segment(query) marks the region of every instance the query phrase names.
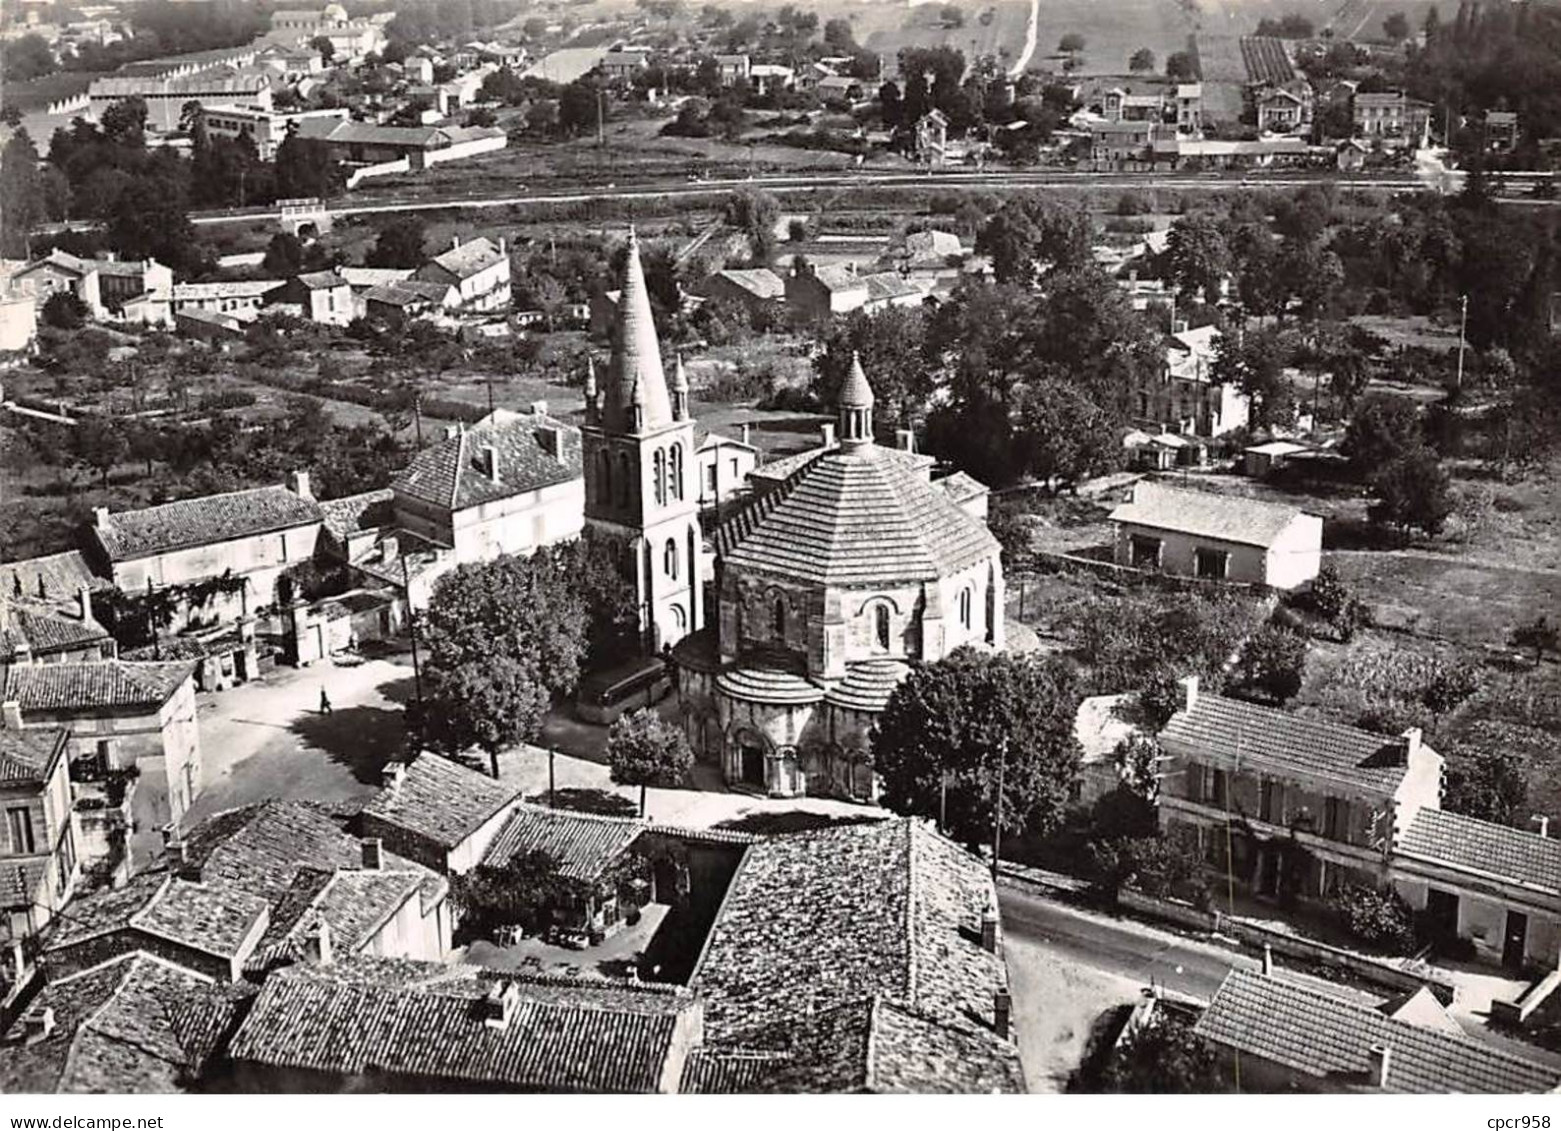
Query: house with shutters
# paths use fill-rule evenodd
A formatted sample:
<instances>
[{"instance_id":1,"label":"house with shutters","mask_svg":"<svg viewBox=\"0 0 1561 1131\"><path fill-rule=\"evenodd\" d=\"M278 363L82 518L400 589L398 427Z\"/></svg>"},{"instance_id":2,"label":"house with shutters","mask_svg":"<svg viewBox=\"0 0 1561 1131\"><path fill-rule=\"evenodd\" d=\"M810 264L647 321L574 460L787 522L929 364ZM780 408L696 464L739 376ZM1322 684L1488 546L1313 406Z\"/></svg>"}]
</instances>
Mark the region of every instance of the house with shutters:
<instances>
[{"instance_id":1,"label":"house with shutters","mask_svg":"<svg viewBox=\"0 0 1561 1131\"><path fill-rule=\"evenodd\" d=\"M1109 516L1116 529L1114 557L1117 565L1205 580L1263 585L1282 590L1293 589L1316 577L1321 565L1322 518L1288 506L1191 489L1172 488L1149 479L1135 483L1130 500L1118 505Z\"/></svg>"},{"instance_id":2,"label":"house with shutters","mask_svg":"<svg viewBox=\"0 0 1561 1131\"><path fill-rule=\"evenodd\" d=\"M496 244L483 236L463 242L455 235L451 248L416 270L413 280L454 288L457 294L457 309L475 313L507 310L511 301L511 265L505 240L501 238Z\"/></svg>"},{"instance_id":3,"label":"house with shutters","mask_svg":"<svg viewBox=\"0 0 1561 1131\"><path fill-rule=\"evenodd\" d=\"M548 414L546 403L537 402L528 414L499 409L472 426L452 428L443 440L420 451L392 483L395 525L426 541L452 550L458 563L489 561L502 554L528 554L536 548L577 537L583 528L585 500L580 429Z\"/></svg>"},{"instance_id":4,"label":"house with shutters","mask_svg":"<svg viewBox=\"0 0 1561 1131\"><path fill-rule=\"evenodd\" d=\"M80 872L72 815L72 800L67 752L69 731L55 727L24 728L17 704L7 701L0 727L0 878L1 941L25 938L43 929L71 899Z\"/></svg>"}]
</instances>

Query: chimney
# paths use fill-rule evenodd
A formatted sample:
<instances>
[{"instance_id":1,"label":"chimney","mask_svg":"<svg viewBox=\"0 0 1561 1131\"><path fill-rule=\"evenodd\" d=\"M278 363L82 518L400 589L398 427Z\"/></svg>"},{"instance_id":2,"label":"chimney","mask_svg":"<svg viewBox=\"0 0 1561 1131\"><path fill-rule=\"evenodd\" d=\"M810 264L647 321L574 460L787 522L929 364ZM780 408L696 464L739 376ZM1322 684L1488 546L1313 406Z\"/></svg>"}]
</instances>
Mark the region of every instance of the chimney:
<instances>
[{"instance_id":1,"label":"chimney","mask_svg":"<svg viewBox=\"0 0 1561 1131\"><path fill-rule=\"evenodd\" d=\"M1005 988L1001 988L994 992L993 1002L994 1014L993 1026L995 1034L1005 1040L1009 1038L1011 1025L1012 1001L1010 992Z\"/></svg>"},{"instance_id":2,"label":"chimney","mask_svg":"<svg viewBox=\"0 0 1561 1131\"><path fill-rule=\"evenodd\" d=\"M536 416L548 416L548 401L535 401L531 403L530 412Z\"/></svg>"},{"instance_id":3,"label":"chimney","mask_svg":"<svg viewBox=\"0 0 1561 1131\"><path fill-rule=\"evenodd\" d=\"M499 255L508 255L507 240L504 236L500 236L497 244Z\"/></svg>"},{"instance_id":4,"label":"chimney","mask_svg":"<svg viewBox=\"0 0 1561 1131\"><path fill-rule=\"evenodd\" d=\"M85 624L93 620L93 610L91 590L89 586L84 583L78 586L78 608L81 619Z\"/></svg>"},{"instance_id":5,"label":"chimney","mask_svg":"<svg viewBox=\"0 0 1561 1131\"><path fill-rule=\"evenodd\" d=\"M395 535L389 535L382 538L380 544L382 561L387 563L397 560L399 556L399 538Z\"/></svg>"},{"instance_id":6,"label":"chimney","mask_svg":"<svg viewBox=\"0 0 1561 1131\"><path fill-rule=\"evenodd\" d=\"M741 426L741 439L744 444L751 445L751 437L752 427L751 423L745 422Z\"/></svg>"},{"instance_id":7,"label":"chimney","mask_svg":"<svg viewBox=\"0 0 1561 1131\"><path fill-rule=\"evenodd\" d=\"M1419 754L1422 746L1423 730L1418 727L1410 727L1403 732L1400 739L1405 765L1411 765Z\"/></svg>"},{"instance_id":8,"label":"chimney","mask_svg":"<svg viewBox=\"0 0 1561 1131\"><path fill-rule=\"evenodd\" d=\"M460 235L456 234L452 236L452 243L451 250L457 250L461 245Z\"/></svg>"},{"instance_id":9,"label":"chimney","mask_svg":"<svg viewBox=\"0 0 1561 1131\"><path fill-rule=\"evenodd\" d=\"M6 700L0 707L0 711L3 711L3 729L10 731L23 730L23 724L20 703L15 700Z\"/></svg>"},{"instance_id":10,"label":"chimney","mask_svg":"<svg viewBox=\"0 0 1561 1131\"><path fill-rule=\"evenodd\" d=\"M1388 1089L1391 1060L1391 1049L1384 1045L1373 1045L1368 1050L1368 1060L1371 1066L1370 1071L1375 1086L1382 1089Z\"/></svg>"},{"instance_id":11,"label":"chimney","mask_svg":"<svg viewBox=\"0 0 1561 1131\"><path fill-rule=\"evenodd\" d=\"M381 780L382 788L398 792L405 778L407 766L404 762L397 761L388 764L382 769Z\"/></svg>"},{"instance_id":12,"label":"chimney","mask_svg":"<svg viewBox=\"0 0 1561 1131\"><path fill-rule=\"evenodd\" d=\"M106 529L109 524L109 510L107 507L99 506L93 508L93 524L95 528L100 530Z\"/></svg>"},{"instance_id":13,"label":"chimney","mask_svg":"<svg viewBox=\"0 0 1561 1131\"><path fill-rule=\"evenodd\" d=\"M479 1013L486 1027L501 1031L505 1030L511 1022L519 1004L519 984L506 980L492 984L486 995L479 1003Z\"/></svg>"},{"instance_id":14,"label":"chimney","mask_svg":"<svg viewBox=\"0 0 1561 1131\"><path fill-rule=\"evenodd\" d=\"M981 946L983 950L993 954L999 953L999 917L997 908L994 900L990 900L982 914L980 925Z\"/></svg>"},{"instance_id":15,"label":"chimney","mask_svg":"<svg viewBox=\"0 0 1561 1131\"><path fill-rule=\"evenodd\" d=\"M288 489L298 496L303 499L313 500L310 473L306 470L294 470L288 474L287 485Z\"/></svg>"},{"instance_id":16,"label":"chimney","mask_svg":"<svg viewBox=\"0 0 1561 1131\"><path fill-rule=\"evenodd\" d=\"M367 871L381 871L383 867L383 848L382 839L375 837L363 838L361 848L362 868Z\"/></svg>"},{"instance_id":17,"label":"chimney","mask_svg":"<svg viewBox=\"0 0 1561 1131\"><path fill-rule=\"evenodd\" d=\"M1197 702L1199 691L1199 677L1195 675L1181 678L1178 682L1180 690L1178 706L1179 711L1187 712L1192 710Z\"/></svg>"},{"instance_id":18,"label":"chimney","mask_svg":"<svg viewBox=\"0 0 1561 1131\"><path fill-rule=\"evenodd\" d=\"M820 424L820 433L823 446L827 448L835 446L836 442L835 430L836 426L833 422Z\"/></svg>"},{"instance_id":19,"label":"chimney","mask_svg":"<svg viewBox=\"0 0 1561 1131\"><path fill-rule=\"evenodd\" d=\"M461 433L461 428L457 425L447 425L444 430L444 438L446 441L456 439Z\"/></svg>"},{"instance_id":20,"label":"chimney","mask_svg":"<svg viewBox=\"0 0 1561 1131\"><path fill-rule=\"evenodd\" d=\"M53 1007L30 1007L22 1016L24 1037L26 1045L34 1045L49 1037L55 1029L56 1021Z\"/></svg>"},{"instance_id":21,"label":"chimney","mask_svg":"<svg viewBox=\"0 0 1561 1131\"><path fill-rule=\"evenodd\" d=\"M1272 976L1274 971L1273 954L1271 945L1265 944L1263 949L1262 970L1262 974L1266 977Z\"/></svg>"},{"instance_id":22,"label":"chimney","mask_svg":"<svg viewBox=\"0 0 1561 1131\"><path fill-rule=\"evenodd\" d=\"M492 482L496 484L500 482L500 477L497 450L494 445L489 444L481 446L481 465L482 469Z\"/></svg>"},{"instance_id":23,"label":"chimney","mask_svg":"<svg viewBox=\"0 0 1561 1131\"><path fill-rule=\"evenodd\" d=\"M333 963L331 930L327 921L320 917L308 931L305 940L305 954L308 961L322 967L329 966Z\"/></svg>"},{"instance_id":24,"label":"chimney","mask_svg":"<svg viewBox=\"0 0 1561 1131\"><path fill-rule=\"evenodd\" d=\"M914 430L901 428L903 429L896 429L896 446L901 450L907 452L914 452Z\"/></svg>"}]
</instances>

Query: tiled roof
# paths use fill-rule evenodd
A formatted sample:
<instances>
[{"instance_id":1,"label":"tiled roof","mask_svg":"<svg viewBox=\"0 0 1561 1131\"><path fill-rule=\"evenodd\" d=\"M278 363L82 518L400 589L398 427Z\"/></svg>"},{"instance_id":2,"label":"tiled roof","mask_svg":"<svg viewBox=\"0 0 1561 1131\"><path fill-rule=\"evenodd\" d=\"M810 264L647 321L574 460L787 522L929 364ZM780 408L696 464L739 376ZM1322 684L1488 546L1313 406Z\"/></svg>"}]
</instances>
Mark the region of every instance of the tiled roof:
<instances>
[{"instance_id":1,"label":"tiled roof","mask_svg":"<svg viewBox=\"0 0 1561 1131\"><path fill-rule=\"evenodd\" d=\"M581 445L578 428L544 415L498 411L472 427L419 452L395 481L395 492L455 511L562 483L582 476ZM542 428L555 429L563 438L563 459L557 458L543 448L539 435ZM494 481L479 464L486 446L492 446L497 452L498 482Z\"/></svg>"},{"instance_id":2,"label":"tiled roof","mask_svg":"<svg viewBox=\"0 0 1561 1131\"><path fill-rule=\"evenodd\" d=\"M504 260L506 254L485 237L479 237L463 243L433 258L430 262L439 266L459 279L469 278Z\"/></svg>"},{"instance_id":3,"label":"tiled roof","mask_svg":"<svg viewBox=\"0 0 1561 1131\"><path fill-rule=\"evenodd\" d=\"M128 927L131 917L144 907L170 879L166 872L149 872L135 876L122 888L104 888L87 895L80 896L71 903L68 914L51 920L43 939L45 953L66 949L90 938Z\"/></svg>"},{"instance_id":4,"label":"tiled roof","mask_svg":"<svg viewBox=\"0 0 1561 1131\"><path fill-rule=\"evenodd\" d=\"M1301 716L1287 711L1200 692L1191 711L1177 711L1158 738L1167 752L1227 766L1261 764L1329 778L1384 795L1392 794L1408 770L1402 759L1403 740L1327 721Z\"/></svg>"},{"instance_id":5,"label":"tiled roof","mask_svg":"<svg viewBox=\"0 0 1561 1131\"><path fill-rule=\"evenodd\" d=\"M943 490L956 505L962 504L974 498L990 494L989 488L963 471L957 471L934 481L934 486Z\"/></svg>"},{"instance_id":6,"label":"tiled roof","mask_svg":"<svg viewBox=\"0 0 1561 1131\"><path fill-rule=\"evenodd\" d=\"M339 540L343 540L350 534L391 524L394 518L393 507L394 492L390 487L359 494L320 502L320 508L326 529Z\"/></svg>"},{"instance_id":7,"label":"tiled roof","mask_svg":"<svg viewBox=\"0 0 1561 1131\"><path fill-rule=\"evenodd\" d=\"M174 285L172 295L174 303L225 298L249 298L261 296L285 285L285 280L269 280L231 280L208 283L178 283Z\"/></svg>"},{"instance_id":8,"label":"tiled roof","mask_svg":"<svg viewBox=\"0 0 1561 1131\"><path fill-rule=\"evenodd\" d=\"M859 276L853 271L843 266L829 265L813 269L813 278L829 292L860 290L865 290L867 286L864 278Z\"/></svg>"},{"instance_id":9,"label":"tiled roof","mask_svg":"<svg viewBox=\"0 0 1561 1131\"><path fill-rule=\"evenodd\" d=\"M582 880L593 880L630 846L647 827L638 819L609 817L521 804L516 809L487 850L482 862L489 867L502 867L517 855L538 850L544 851L559 861L561 874Z\"/></svg>"},{"instance_id":10,"label":"tiled roof","mask_svg":"<svg viewBox=\"0 0 1561 1131\"><path fill-rule=\"evenodd\" d=\"M248 537L318 522L321 517L318 504L278 485L176 501L138 510L109 515L106 525L92 529L112 561L118 562L196 546Z\"/></svg>"},{"instance_id":11,"label":"tiled roof","mask_svg":"<svg viewBox=\"0 0 1561 1131\"><path fill-rule=\"evenodd\" d=\"M187 1066L209 1054L212 1028L222 1028L222 1019L187 1008L196 999L218 1006L222 999L212 996L209 979L140 952L133 952L44 986L32 1006L54 1010L55 1030L34 1044L14 1043L0 1051L0 1093L169 1093L185 1090Z\"/></svg>"},{"instance_id":12,"label":"tiled roof","mask_svg":"<svg viewBox=\"0 0 1561 1131\"><path fill-rule=\"evenodd\" d=\"M696 1003L685 993L604 981L508 976L460 966L358 959L326 967L296 966L269 976L229 1048L234 1061L314 1071L341 1077L390 1077L393 1081L501 1086L507 1089L556 1092L653 1092L661 1090L669 1059L696 1019ZM503 1028L485 1024L478 1007L492 986L502 980L516 997L511 1020Z\"/></svg>"},{"instance_id":13,"label":"tiled roof","mask_svg":"<svg viewBox=\"0 0 1561 1131\"><path fill-rule=\"evenodd\" d=\"M746 1029L798 1021L876 994L947 1026L981 1032L990 1022L994 992L1007 982L1002 960L979 946L980 919L993 899L992 881L979 860L914 818L900 818L768 839L750 847L732 880L690 984L704 996L706 1040L742 1044Z\"/></svg>"},{"instance_id":14,"label":"tiled roof","mask_svg":"<svg viewBox=\"0 0 1561 1131\"><path fill-rule=\"evenodd\" d=\"M1389 1018L1371 1007L1346 1001L1285 979L1232 969L1195 1029L1207 1040L1283 1066L1301 1075L1338 1084L1375 1085L1370 1052L1375 1047L1390 1049L1386 1091L1406 1093L1517 1093L1549 1091L1561 1083L1561 1071L1520 1057L1480 1040Z\"/></svg>"},{"instance_id":15,"label":"tiled roof","mask_svg":"<svg viewBox=\"0 0 1561 1131\"><path fill-rule=\"evenodd\" d=\"M784 280L775 272L767 268L759 269L727 269L719 272L717 277L725 279L757 298L771 300L784 298L785 288Z\"/></svg>"},{"instance_id":16,"label":"tiled roof","mask_svg":"<svg viewBox=\"0 0 1561 1131\"><path fill-rule=\"evenodd\" d=\"M908 665L895 660L870 660L849 665L844 679L829 690L826 697L829 703L840 708L869 712L881 712L895 689L909 671Z\"/></svg>"},{"instance_id":17,"label":"tiled roof","mask_svg":"<svg viewBox=\"0 0 1561 1131\"><path fill-rule=\"evenodd\" d=\"M160 708L194 672L191 664L180 662L140 662L107 660L11 666L7 671L3 698L19 702L24 713L64 713L87 710L144 709Z\"/></svg>"},{"instance_id":18,"label":"tiled roof","mask_svg":"<svg viewBox=\"0 0 1561 1131\"><path fill-rule=\"evenodd\" d=\"M450 284L420 280L408 280L400 282L371 286L362 293L365 300L393 306L414 306L425 303L444 305L453 290Z\"/></svg>"},{"instance_id":19,"label":"tiled roof","mask_svg":"<svg viewBox=\"0 0 1561 1131\"><path fill-rule=\"evenodd\" d=\"M361 814L405 830L448 849L454 848L489 819L520 796L520 791L439 755L423 752L408 764L399 782L382 790L366 803Z\"/></svg>"},{"instance_id":20,"label":"tiled roof","mask_svg":"<svg viewBox=\"0 0 1561 1131\"><path fill-rule=\"evenodd\" d=\"M336 270L353 287L371 288L387 284L398 283L408 280L413 273L412 269L404 268L379 268L342 266Z\"/></svg>"},{"instance_id":21,"label":"tiled roof","mask_svg":"<svg viewBox=\"0 0 1561 1131\"><path fill-rule=\"evenodd\" d=\"M769 1091L775 1071L787 1062L787 1055L784 1051L758 1049L716 1047L696 1047L687 1057L679 1087L680 1094L751 1094Z\"/></svg>"},{"instance_id":22,"label":"tiled roof","mask_svg":"<svg viewBox=\"0 0 1561 1131\"><path fill-rule=\"evenodd\" d=\"M1437 809L1419 809L1395 848L1400 851L1428 858L1442 865L1491 877L1519 886L1536 889L1552 895L1561 895L1561 842L1522 830Z\"/></svg>"},{"instance_id":23,"label":"tiled roof","mask_svg":"<svg viewBox=\"0 0 1561 1131\"><path fill-rule=\"evenodd\" d=\"M333 289L349 285L346 280L334 270L300 273L296 278L298 283L308 290Z\"/></svg>"},{"instance_id":24,"label":"tiled roof","mask_svg":"<svg viewBox=\"0 0 1561 1131\"><path fill-rule=\"evenodd\" d=\"M336 953L350 956L364 951L373 941L383 925L416 895L426 880L426 873L404 869L358 870L339 869L334 871L301 867L286 894L275 904L270 925L245 964L245 976L261 977L274 968L301 960L305 941L322 919L329 927Z\"/></svg>"},{"instance_id":25,"label":"tiled roof","mask_svg":"<svg viewBox=\"0 0 1561 1131\"><path fill-rule=\"evenodd\" d=\"M111 587L108 580L97 575L81 551L71 551L0 564L0 596L14 596L17 579L21 582L23 599L61 602L64 609L74 605L80 586L85 585L94 590Z\"/></svg>"},{"instance_id":26,"label":"tiled roof","mask_svg":"<svg viewBox=\"0 0 1561 1131\"><path fill-rule=\"evenodd\" d=\"M42 784L65 744L69 732L61 729L26 729L22 730L0 729L0 785Z\"/></svg>"},{"instance_id":27,"label":"tiled roof","mask_svg":"<svg viewBox=\"0 0 1561 1131\"><path fill-rule=\"evenodd\" d=\"M961 510L944 491L929 483L920 471L926 461L872 444L856 450L834 449L823 451L720 528L715 541L726 568L783 576L800 582L848 586L871 586L933 580L998 557L999 545L984 523Z\"/></svg>"},{"instance_id":28,"label":"tiled roof","mask_svg":"<svg viewBox=\"0 0 1561 1131\"><path fill-rule=\"evenodd\" d=\"M1132 501L1118 505L1110 515L1111 521L1145 526L1246 545L1268 548L1302 512L1296 508L1244 498L1229 497L1196 490L1178 490L1147 481L1135 484Z\"/></svg>"},{"instance_id":29,"label":"tiled roof","mask_svg":"<svg viewBox=\"0 0 1561 1131\"><path fill-rule=\"evenodd\" d=\"M228 885L212 886L175 879L170 881L127 921L131 926L225 958L237 957L258 938L261 922L270 914L268 901Z\"/></svg>"},{"instance_id":30,"label":"tiled roof","mask_svg":"<svg viewBox=\"0 0 1561 1131\"><path fill-rule=\"evenodd\" d=\"M863 276L862 281L868 287L868 302L885 301L924 294L919 287L894 272L884 272Z\"/></svg>"},{"instance_id":31,"label":"tiled roof","mask_svg":"<svg viewBox=\"0 0 1561 1131\"><path fill-rule=\"evenodd\" d=\"M79 615L65 614L48 605L0 596L0 661L11 658L24 643L35 657L59 651L73 650L108 640L110 634L94 619L83 621Z\"/></svg>"},{"instance_id":32,"label":"tiled roof","mask_svg":"<svg viewBox=\"0 0 1561 1131\"><path fill-rule=\"evenodd\" d=\"M820 702L825 696L824 689L814 684L802 675L779 668L755 665L747 667L736 667L721 672L717 678L718 689L726 696L750 702L803 704Z\"/></svg>"}]
</instances>

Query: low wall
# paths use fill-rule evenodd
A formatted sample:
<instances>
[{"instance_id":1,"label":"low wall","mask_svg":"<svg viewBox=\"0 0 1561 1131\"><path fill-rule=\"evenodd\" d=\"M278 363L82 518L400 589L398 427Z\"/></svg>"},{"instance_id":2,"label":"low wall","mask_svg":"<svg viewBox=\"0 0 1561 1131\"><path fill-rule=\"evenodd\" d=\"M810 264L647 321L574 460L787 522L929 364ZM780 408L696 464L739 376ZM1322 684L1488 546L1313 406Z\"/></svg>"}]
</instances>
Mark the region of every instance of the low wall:
<instances>
[{"instance_id":1,"label":"low wall","mask_svg":"<svg viewBox=\"0 0 1561 1131\"><path fill-rule=\"evenodd\" d=\"M1218 912L1201 910L1185 902L1155 898L1131 889L1122 889L1118 894L1117 903L1121 907L1141 915L1159 919L1196 930L1212 932L1217 929L1220 916Z\"/></svg>"},{"instance_id":2,"label":"low wall","mask_svg":"<svg viewBox=\"0 0 1561 1131\"><path fill-rule=\"evenodd\" d=\"M345 187L349 190L356 188L362 181L374 177L409 172L411 168L410 162L406 157L397 160L374 165L369 165L356 168L348 177Z\"/></svg>"},{"instance_id":3,"label":"low wall","mask_svg":"<svg viewBox=\"0 0 1561 1131\"><path fill-rule=\"evenodd\" d=\"M464 159L486 153L505 149L508 145L508 136L500 135L455 144L443 149L429 151L423 157L423 165L427 167L450 161Z\"/></svg>"}]
</instances>

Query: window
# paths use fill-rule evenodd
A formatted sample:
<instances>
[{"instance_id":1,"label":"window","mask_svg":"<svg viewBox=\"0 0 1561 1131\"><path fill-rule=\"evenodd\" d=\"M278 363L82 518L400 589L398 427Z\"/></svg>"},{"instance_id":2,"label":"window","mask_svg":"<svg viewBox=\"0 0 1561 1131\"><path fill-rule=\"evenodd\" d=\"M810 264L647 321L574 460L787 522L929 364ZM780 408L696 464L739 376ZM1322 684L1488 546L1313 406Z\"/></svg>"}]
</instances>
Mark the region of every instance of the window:
<instances>
[{"instance_id":1,"label":"window","mask_svg":"<svg viewBox=\"0 0 1561 1131\"><path fill-rule=\"evenodd\" d=\"M772 636L779 641L784 641L786 633L786 626L787 612L785 603L783 599L777 598L774 604L772 612Z\"/></svg>"},{"instance_id":2,"label":"window","mask_svg":"<svg viewBox=\"0 0 1561 1131\"><path fill-rule=\"evenodd\" d=\"M958 598L960 624L964 629L969 630L971 626L971 611L972 595L970 589L966 588L961 591Z\"/></svg>"},{"instance_id":3,"label":"window","mask_svg":"<svg viewBox=\"0 0 1561 1131\"><path fill-rule=\"evenodd\" d=\"M717 490L718 467L713 461L706 469L705 482L706 480L706 491L713 495Z\"/></svg>"},{"instance_id":4,"label":"window","mask_svg":"<svg viewBox=\"0 0 1561 1131\"><path fill-rule=\"evenodd\" d=\"M665 504L667 489L667 473L665 451L657 450L653 456L653 475L655 500L658 505Z\"/></svg>"},{"instance_id":5,"label":"window","mask_svg":"<svg viewBox=\"0 0 1561 1131\"><path fill-rule=\"evenodd\" d=\"M1211 790L1209 799L1212 804L1222 807L1227 804L1227 780L1225 772L1221 769L1215 768L1212 772Z\"/></svg>"},{"instance_id":6,"label":"window","mask_svg":"<svg viewBox=\"0 0 1561 1131\"><path fill-rule=\"evenodd\" d=\"M1347 839L1346 816L1347 811L1343 802L1336 798L1330 797L1325 799L1324 814L1324 836L1330 839L1341 840Z\"/></svg>"},{"instance_id":7,"label":"window","mask_svg":"<svg viewBox=\"0 0 1561 1131\"><path fill-rule=\"evenodd\" d=\"M682 450L680 445L674 445L670 452L671 493L674 499L681 501L684 496L684 483Z\"/></svg>"},{"instance_id":8,"label":"window","mask_svg":"<svg viewBox=\"0 0 1561 1131\"><path fill-rule=\"evenodd\" d=\"M1280 819L1278 815L1281 808L1278 797L1279 789L1275 782L1266 779L1261 782L1260 793L1260 819L1266 822L1275 823Z\"/></svg>"},{"instance_id":9,"label":"window","mask_svg":"<svg viewBox=\"0 0 1561 1131\"><path fill-rule=\"evenodd\" d=\"M71 826L67 822L56 858L58 886L62 891L67 885L76 865L76 857Z\"/></svg>"},{"instance_id":10,"label":"window","mask_svg":"<svg viewBox=\"0 0 1561 1131\"><path fill-rule=\"evenodd\" d=\"M1198 547L1195 551L1195 571L1198 578L1210 580L1223 580L1227 578L1229 553L1225 551Z\"/></svg>"},{"instance_id":11,"label":"window","mask_svg":"<svg viewBox=\"0 0 1561 1131\"><path fill-rule=\"evenodd\" d=\"M27 806L8 808L7 813L7 822L12 853L18 855L32 854L36 851L31 811Z\"/></svg>"},{"instance_id":12,"label":"window","mask_svg":"<svg viewBox=\"0 0 1561 1131\"><path fill-rule=\"evenodd\" d=\"M1188 764L1186 768L1187 794L1188 799L1194 801L1201 801L1205 800L1204 767L1198 764Z\"/></svg>"},{"instance_id":13,"label":"window","mask_svg":"<svg viewBox=\"0 0 1561 1131\"><path fill-rule=\"evenodd\" d=\"M890 646L890 614L887 605L879 604L874 608L875 632L875 641L878 648L884 651L888 651Z\"/></svg>"},{"instance_id":14,"label":"window","mask_svg":"<svg viewBox=\"0 0 1561 1131\"><path fill-rule=\"evenodd\" d=\"M665 542L664 553L664 572L669 579L675 580L678 575L678 551L675 539L670 538Z\"/></svg>"},{"instance_id":15,"label":"window","mask_svg":"<svg viewBox=\"0 0 1561 1131\"><path fill-rule=\"evenodd\" d=\"M1161 549L1161 539L1138 535L1132 535L1130 539L1129 552L1129 564L1135 568L1158 569L1160 565Z\"/></svg>"}]
</instances>

